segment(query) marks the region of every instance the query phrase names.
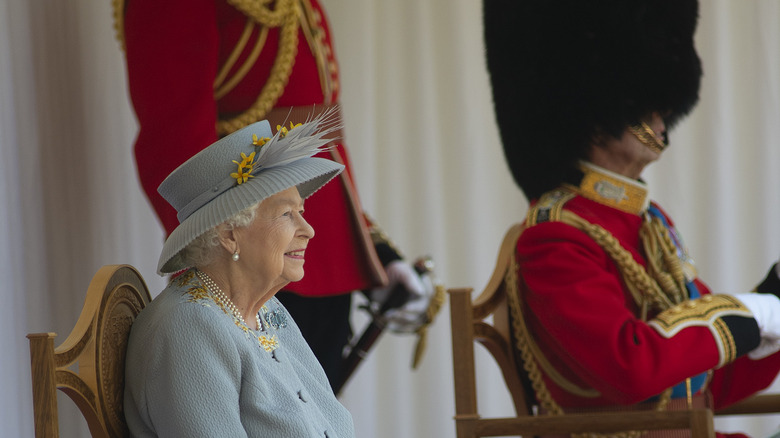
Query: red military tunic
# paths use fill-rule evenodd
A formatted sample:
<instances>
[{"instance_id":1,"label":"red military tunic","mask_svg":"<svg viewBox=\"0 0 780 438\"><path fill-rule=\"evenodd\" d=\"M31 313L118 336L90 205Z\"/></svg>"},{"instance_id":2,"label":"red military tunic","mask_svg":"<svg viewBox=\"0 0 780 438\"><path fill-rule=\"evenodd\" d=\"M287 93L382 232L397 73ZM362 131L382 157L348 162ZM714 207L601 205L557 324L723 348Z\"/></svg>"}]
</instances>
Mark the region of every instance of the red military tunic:
<instances>
[{"instance_id":1,"label":"red military tunic","mask_svg":"<svg viewBox=\"0 0 780 438\"><path fill-rule=\"evenodd\" d=\"M278 0L269 7L256 0L127 0L124 9L124 23L118 27L125 44L130 95L141 128L134 147L141 184L168 233L178 225L175 212L156 191L164 178L181 163L225 134L262 119L270 119L273 126L284 121L291 106L300 110L290 115L290 121L298 122L314 108L322 108L338 101L338 72L326 17L317 0ZM307 218L317 233L307 250L306 275L302 281L290 284L288 289L308 296L323 296L346 293L385 284L386 278L371 242L353 182L349 161L343 142L339 142L329 157L346 165L340 180L327 185L305 203Z\"/></svg>"},{"instance_id":2,"label":"red military tunic","mask_svg":"<svg viewBox=\"0 0 780 438\"><path fill-rule=\"evenodd\" d=\"M706 285L696 278L694 269L687 269L687 279L703 298L680 300L665 310L649 307L644 321L641 308L614 258L583 227L561 217L573 213L591 225L600 226L615 238L627 256L647 271L648 257L640 236L648 207L644 186L592 166L585 166L586 177L580 187L565 187L556 194L547 194L532 206L524 230L518 240L516 255L520 304L531 340L542 354L532 361L541 372L544 387L554 403L563 409L637 404L649 400L654 407L658 395L691 377L711 372L703 386L692 390L713 399L715 409L736 402L770 385L780 369L780 353L757 361L749 359L740 345L756 345L757 326L734 324L734 321L752 321L752 316L740 302L724 296L712 296ZM672 238L678 238L672 224L663 212L658 210L670 227ZM554 405L548 403L547 410L555 410Z\"/></svg>"}]
</instances>

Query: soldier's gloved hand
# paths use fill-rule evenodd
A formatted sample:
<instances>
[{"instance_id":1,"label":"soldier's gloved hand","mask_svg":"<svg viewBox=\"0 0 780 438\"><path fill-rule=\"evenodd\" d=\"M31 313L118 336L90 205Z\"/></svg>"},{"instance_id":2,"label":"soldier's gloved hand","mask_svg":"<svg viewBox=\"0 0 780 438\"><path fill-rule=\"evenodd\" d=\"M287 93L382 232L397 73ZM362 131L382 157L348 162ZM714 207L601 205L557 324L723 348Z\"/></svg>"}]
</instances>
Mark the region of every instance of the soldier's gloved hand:
<instances>
[{"instance_id":1,"label":"soldier's gloved hand","mask_svg":"<svg viewBox=\"0 0 780 438\"><path fill-rule=\"evenodd\" d=\"M425 296L426 292L420 276L409 263L403 260L396 260L389 263L385 268L388 278L390 288L401 284L410 295L410 300Z\"/></svg>"},{"instance_id":2,"label":"soldier's gloved hand","mask_svg":"<svg viewBox=\"0 0 780 438\"><path fill-rule=\"evenodd\" d=\"M426 312L434 293L434 285L428 275L420 276L409 263L402 260L397 260L390 263L385 267L389 282L388 287L371 291L371 300L381 303L391 298L390 293L399 293L397 286L402 286L406 293L405 300L402 304L387 311L382 317L387 325L387 329L396 333L415 333L420 326L426 323Z\"/></svg>"},{"instance_id":3,"label":"soldier's gloved hand","mask_svg":"<svg viewBox=\"0 0 780 438\"><path fill-rule=\"evenodd\" d=\"M757 323L761 337L761 341L758 347L747 354L750 358L755 360L764 358L780 351L780 298L772 294L758 293L735 295L752 313Z\"/></svg>"}]
</instances>

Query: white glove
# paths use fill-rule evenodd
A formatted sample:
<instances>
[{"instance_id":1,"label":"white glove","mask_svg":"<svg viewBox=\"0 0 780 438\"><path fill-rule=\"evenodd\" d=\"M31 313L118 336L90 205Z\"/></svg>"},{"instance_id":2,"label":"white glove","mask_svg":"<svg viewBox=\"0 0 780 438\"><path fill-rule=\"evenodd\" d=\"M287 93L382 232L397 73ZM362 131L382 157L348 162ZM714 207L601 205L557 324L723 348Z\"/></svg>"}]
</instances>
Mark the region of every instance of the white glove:
<instances>
[{"instance_id":1,"label":"white glove","mask_svg":"<svg viewBox=\"0 0 780 438\"><path fill-rule=\"evenodd\" d=\"M739 294L735 296L738 299L751 311L757 323L761 337L761 341L758 347L748 353L748 357L754 360L762 359L780 351L780 297L770 294L749 293L751 294Z\"/></svg>"},{"instance_id":2,"label":"white glove","mask_svg":"<svg viewBox=\"0 0 780 438\"><path fill-rule=\"evenodd\" d=\"M385 268L389 281L388 287L371 291L371 300L378 302L384 302L392 290L398 285L402 285L409 293L408 300L400 307L391 309L385 313L383 317L387 325L388 330L398 333L413 333L426 322L426 312L434 293L434 285L428 275L420 276L407 261L397 260L388 264Z\"/></svg>"}]
</instances>

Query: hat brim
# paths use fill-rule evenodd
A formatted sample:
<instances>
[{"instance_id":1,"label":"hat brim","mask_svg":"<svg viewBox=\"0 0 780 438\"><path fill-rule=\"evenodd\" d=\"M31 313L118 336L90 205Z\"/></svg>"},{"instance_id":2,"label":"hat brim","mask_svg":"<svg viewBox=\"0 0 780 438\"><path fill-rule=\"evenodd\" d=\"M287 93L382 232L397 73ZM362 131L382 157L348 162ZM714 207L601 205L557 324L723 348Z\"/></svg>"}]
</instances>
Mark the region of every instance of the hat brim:
<instances>
[{"instance_id":1,"label":"hat brim","mask_svg":"<svg viewBox=\"0 0 780 438\"><path fill-rule=\"evenodd\" d=\"M162 275L176 272L188 268L180 257L180 252L200 235L222 223L239 212L275 194L292 187L298 187L300 195L304 200L344 170L344 165L322 158L310 157L301 159L283 166L264 170L249 180L226 191L190 215L169 235L164 244L158 264L158 274Z\"/></svg>"}]
</instances>

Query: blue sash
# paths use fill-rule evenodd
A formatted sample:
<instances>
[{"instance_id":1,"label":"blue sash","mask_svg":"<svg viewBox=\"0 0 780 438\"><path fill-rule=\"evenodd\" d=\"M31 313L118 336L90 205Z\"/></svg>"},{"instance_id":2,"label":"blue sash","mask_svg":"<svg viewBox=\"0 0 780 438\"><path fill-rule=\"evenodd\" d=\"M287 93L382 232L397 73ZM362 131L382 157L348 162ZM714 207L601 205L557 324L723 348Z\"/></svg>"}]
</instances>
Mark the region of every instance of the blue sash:
<instances>
[{"instance_id":1,"label":"blue sash","mask_svg":"<svg viewBox=\"0 0 780 438\"><path fill-rule=\"evenodd\" d=\"M675 245L678 256L682 263L693 263L688 255L683 244L681 237L675 228L671 226L666 218L656 206L651 204L647 211L650 216L659 219L668 231ZM691 394L696 394L704 385L708 374L705 372L691 378ZM700 297L701 295L693 280L686 278L686 287L689 299L694 299ZM683 398L687 396L686 382L682 382L673 387L671 398Z\"/></svg>"}]
</instances>

